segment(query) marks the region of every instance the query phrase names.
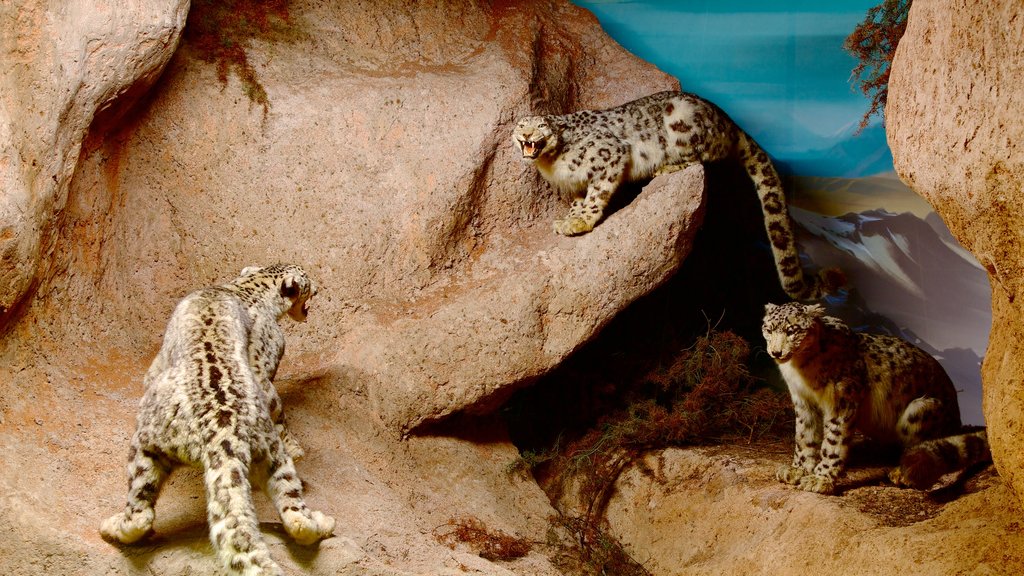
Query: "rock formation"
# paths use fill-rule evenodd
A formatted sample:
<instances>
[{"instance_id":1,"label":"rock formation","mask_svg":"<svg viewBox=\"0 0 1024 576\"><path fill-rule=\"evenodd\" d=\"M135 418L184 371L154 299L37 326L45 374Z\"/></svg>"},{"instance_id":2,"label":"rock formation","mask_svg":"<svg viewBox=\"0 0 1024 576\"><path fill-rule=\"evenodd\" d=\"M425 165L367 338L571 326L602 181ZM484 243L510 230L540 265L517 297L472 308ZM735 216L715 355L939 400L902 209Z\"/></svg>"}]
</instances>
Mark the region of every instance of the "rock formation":
<instances>
[{"instance_id":1,"label":"rock formation","mask_svg":"<svg viewBox=\"0 0 1024 576\"><path fill-rule=\"evenodd\" d=\"M698 166L655 180L587 237L566 239L551 233L551 221L567 207L513 151L508 132L519 114L612 105L677 85L670 77L630 55L607 37L590 14L561 0L535 3L289 1L288 34L244 39L247 60L267 98L267 107L251 99L234 71L224 84L200 47L180 40L186 14L207 3L18 0L0 5L0 342L0 568L6 574L205 574L213 571L200 478L195 471L175 472L159 498L154 539L140 546L115 547L99 539L97 524L124 504L124 463L144 371L159 346L166 320L178 299L195 288L229 279L246 265L288 260L304 265L322 286L306 324L288 327L288 349L277 379L292 430L308 454L298 462L310 504L338 518L336 536L311 549L291 544L262 494L255 497L271 552L290 574L555 576L561 572L541 550L509 563L484 559L467 546L448 547L436 538L452 518L477 518L491 528L535 542L544 540L554 510L534 481L506 473L518 454L494 408L585 344L618 312L668 278L686 255L703 214L703 170ZM658 573L673 574L671 543L681 532L666 524L657 551L630 529L666 513L689 526L709 509L768 541L755 551L763 569L820 533L821 498L772 486L729 492L729 482L763 482L770 462L738 471L716 457L690 465L669 454L661 478L686 501L657 509L645 493L625 487L609 510L618 535ZM983 492L984 505L959 509L1004 523L1005 496L996 489ZM943 544L942 528L960 520L956 509L933 532L906 537L922 554ZM751 562L723 552L716 573L745 573ZM875 529L869 520L845 519L842 536ZM692 503L727 495L731 505L707 509ZM695 538L712 558L715 540ZM1012 475L1004 443L1000 466ZM771 532L750 525L767 517ZM1008 295L1000 305L1008 315L1014 303ZM981 258L1003 271L1008 262ZM1011 46L985 48L992 57ZM783 523L790 511L804 522ZM693 477L726 479L690 484ZM795 555L808 567L815 557ZM632 473L623 482L645 482Z\"/></svg>"},{"instance_id":2,"label":"rock formation","mask_svg":"<svg viewBox=\"0 0 1024 576\"><path fill-rule=\"evenodd\" d=\"M892 67L886 113L887 134L898 174L917 192L930 201L962 245L972 252L988 271L992 287L993 320L989 346L982 369L985 416L996 466L1020 498L1024 498L1024 428L1020 425L1024 418L1024 298L1024 192L1020 186L1024 175L1024 119L1019 112L1024 104L1024 46L1024 23L1018 2L1002 0L979 5L965 0L915 2Z\"/></svg>"},{"instance_id":3,"label":"rock formation","mask_svg":"<svg viewBox=\"0 0 1024 576\"><path fill-rule=\"evenodd\" d=\"M651 455L620 478L607 512L610 530L635 558L640 558L651 575L706 575L855 574L863 576L929 576L937 574L1016 574L1024 570L1024 539L1015 509L1005 506L1013 497L1007 486L989 472L973 480L967 494L943 506L933 495L881 485L887 469L858 465L844 481L840 497L824 497L788 487L774 480L775 467L789 460L788 446L774 450L757 447L721 447L687 450L671 449Z\"/></svg>"},{"instance_id":4,"label":"rock formation","mask_svg":"<svg viewBox=\"0 0 1024 576\"><path fill-rule=\"evenodd\" d=\"M194 288L232 278L243 266L283 261L304 265L322 286L307 324L290 328L288 348L278 379L294 433L307 448L300 466L313 504L338 518L337 536L313 551L290 546L274 523L265 531L280 562L330 574L483 573L556 574L544 556L535 552L509 569L437 543L432 532L452 518L472 516L501 531L533 537L544 534L552 510L537 486L504 471L518 455L495 418L480 417L593 337L618 311L668 278L686 255L703 213L703 174L699 166L659 179L591 234L574 240L553 234L550 222L568 207L514 152L509 132L519 114L612 105L677 85L673 79L630 55L606 36L590 14L563 1L490 6L466 1L435 6L414 2L342 3L290 2L287 38L254 38L245 55L269 101L266 108L250 99L234 72L224 85L198 45L179 43L188 3L150 3L134 12L97 0L71 3L61 10L32 0L0 9L3 35L2 75L3 159L1 294L3 339L0 343L0 525L8 536L0 546L0 564L6 573L204 573L216 563L206 544L202 490L195 473L176 473L158 503L155 547L116 548L98 539L98 522L124 504L124 460L144 373L174 303Z\"/></svg>"},{"instance_id":5,"label":"rock formation","mask_svg":"<svg viewBox=\"0 0 1024 576\"><path fill-rule=\"evenodd\" d=\"M0 80L0 180L4 188L0 200L0 325L11 316L45 271L59 231L57 221L66 204L70 182L80 154L82 142L94 119L126 106L150 87L176 49L189 4L187 0L142 3L125 8L121 3L101 1L54 4L30 0L22 2L6 2L0 8L0 52L3 56Z\"/></svg>"}]
</instances>

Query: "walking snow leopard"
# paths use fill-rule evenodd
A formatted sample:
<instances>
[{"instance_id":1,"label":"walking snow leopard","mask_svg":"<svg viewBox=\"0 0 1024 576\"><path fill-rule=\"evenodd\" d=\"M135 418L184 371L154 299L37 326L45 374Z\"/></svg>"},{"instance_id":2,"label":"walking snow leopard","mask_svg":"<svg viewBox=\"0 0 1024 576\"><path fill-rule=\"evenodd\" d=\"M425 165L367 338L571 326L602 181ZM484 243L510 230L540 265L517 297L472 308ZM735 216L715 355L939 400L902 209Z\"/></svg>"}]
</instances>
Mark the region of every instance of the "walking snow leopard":
<instances>
[{"instance_id":1,"label":"walking snow leopard","mask_svg":"<svg viewBox=\"0 0 1024 576\"><path fill-rule=\"evenodd\" d=\"M532 163L550 184L574 197L567 217L555 221L554 228L557 233L570 236L590 232L601 219L614 192L624 183L672 172L690 164L738 158L756 187L779 278L786 293L794 299L816 299L844 284L842 274L834 270L824 271L818 278L806 279L801 269L780 178L765 151L717 106L693 94L666 90L607 110L585 110L563 115L532 116L521 119L513 131L513 139L524 159Z\"/></svg>"},{"instance_id":2,"label":"walking snow leopard","mask_svg":"<svg viewBox=\"0 0 1024 576\"><path fill-rule=\"evenodd\" d=\"M306 506L291 454L301 451L285 434L280 399L272 382L284 350L285 337L278 321L286 315L299 322L305 322L310 299L317 291L315 284L299 266L279 264L263 268L247 267L236 280L190 293L176 307L167 326L162 347L144 377L144 394L129 451L127 504L124 511L105 520L99 528L104 539L125 543L137 542L153 529L154 505L161 486L173 468L184 464L204 469L210 539L224 567L247 576L283 575L261 538L251 494L250 477L264 488L276 507L287 533L298 543L308 545L332 534L336 520Z\"/></svg>"},{"instance_id":3,"label":"walking snow leopard","mask_svg":"<svg viewBox=\"0 0 1024 576\"><path fill-rule=\"evenodd\" d=\"M897 485L928 489L943 474L990 459L985 431L963 434L955 388L939 363L924 351L897 337L856 333L836 317L826 316L822 306L791 303L782 305L766 304L763 329L768 354L775 359L788 386L796 411L795 448L792 464L779 469L777 479L809 491L827 494L835 492L834 482L846 466L848 452L855 429L877 443L901 445L904 450L899 467L890 472L890 479Z\"/></svg>"}]
</instances>

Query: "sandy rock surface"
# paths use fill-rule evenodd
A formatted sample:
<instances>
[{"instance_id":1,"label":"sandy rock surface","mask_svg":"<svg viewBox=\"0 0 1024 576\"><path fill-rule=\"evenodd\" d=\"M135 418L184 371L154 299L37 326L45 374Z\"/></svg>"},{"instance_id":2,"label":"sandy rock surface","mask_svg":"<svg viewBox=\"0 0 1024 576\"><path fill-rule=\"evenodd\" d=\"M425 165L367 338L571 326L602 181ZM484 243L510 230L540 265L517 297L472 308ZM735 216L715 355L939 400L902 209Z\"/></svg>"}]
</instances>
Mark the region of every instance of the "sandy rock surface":
<instances>
[{"instance_id":1,"label":"sandy rock surface","mask_svg":"<svg viewBox=\"0 0 1024 576\"><path fill-rule=\"evenodd\" d=\"M1018 574L1024 571L1024 537L1011 490L989 469L971 477L956 499L945 504L940 491L929 494L896 488L884 481L887 468L878 466L856 467L839 484L840 496L825 496L801 491L774 480L775 467L789 460L789 444L666 450L649 456L621 476L608 509L609 530L650 573L658 576L734 574L752 575L831 574L930 576L940 574Z\"/></svg>"},{"instance_id":2,"label":"sandy rock surface","mask_svg":"<svg viewBox=\"0 0 1024 576\"><path fill-rule=\"evenodd\" d=\"M506 567L437 542L437 531L453 518L472 517L508 534L542 539L553 511L535 482L509 476L505 469L518 455L495 416L464 416L426 428L420 425L467 410L483 415L594 336L624 306L666 280L685 256L702 217L703 173L699 166L659 179L584 239L559 238L550 225L568 206L514 155L509 130L519 114L611 105L676 85L673 79L621 50L585 11L557 1L490 8L472 3L290 3L292 31L287 39L255 39L246 54L270 100L266 108L250 100L234 72L221 85L215 65L203 62L187 43L175 53L185 8L167 5L158 13L123 13L102 2L78 2L63 12L26 2L24 11L4 8L3 58L16 55L20 66L4 69L3 113L15 131L3 134L4 215L3 258L5 322L0 343L0 526L0 566L6 574L217 574L206 532L205 505L197 472L177 471L158 500L155 536L142 545L118 548L99 539L98 522L123 507L125 458L143 375L176 300L198 287L228 280L246 265L284 261L302 264L321 285L307 324L288 326L288 349L277 380L293 430L308 454L298 464L311 505L337 517L336 536L311 549L291 544L262 494L255 496L274 557L292 574L556 574L545 556L536 552ZM73 70L62 59L68 46L89 57Z\"/></svg>"},{"instance_id":3,"label":"sandy rock surface","mask_svg":"<svg viewBox=\"0 0 1024 576\"><path fill-rule=\"evenodd\" d=\"M287 326L288 349L277 380L293 432L308 454L297 463L310 505L338 518L335 536L311 548L290 542L263 495L255 497L271 553L289 574L374 575L558 575L542 546L512 563L486 560L466 546L447 547L436 538L452 519L472 517L497 530L535 542L544 541L554 509L534 481L506 472L518 454L493 408L593 337L617 312L667 279L685 256L702 215L704 180L698 166L654 181L591 234L574 240L553 235L550 222L567 207L513 152L508 132L519 114L611 105L676 85L672 79L621 50L588 13L562 2L500 3L338 2L292 1L293 31L287 39L255 39L246 52L271 103L267 109L250 101L234 73L226 83L187 46L176 52L185 3L134 3L131 12L99 0L59 3L22 2L0 6L0 63L0 116L0 280L0 570L9 575L220 575L208 541L200 478L194 470L174 473L158 502L154 537L137 546L115 547L99 539L98 523L124 505L124 461L145 370L160 344L166 320L178 298L198 287L230 279L244 266L279 261L302 263L321 285L307 324ZM821 517L835 523L840 536L872 543L826 559L839 574L874 554L885 560L912 548L915 561L971 537L979 553L949 553L949 574L990 565L995 544L1020 538L1009 491L996 479L907 532L887 528L840 502L781 488L767 477L779 455L665 453L653 478L626 476L609 517L617 533L654 574L766 573L781 560L815 571L822 555L806 542L822 542ZM1004 554L1005 566L1020 566L1011 551Z\"/></svg>"},{"instance_id":4,"label":"sandy rock surface","mask_svg":"<svg viewBox=\"0 0 1024 576\"><path fill-rule=\"evenodd\" d=\"M886 114L887 133L899 176L933 205L962 245L972 252L989 273L992 289L993 318L989 346L982 369L985 417L997 467L1017 493L1024 499L1024 426L1024 342L1021 337L1024 332L1024 192L1020 184L1024 177L1024 117L1019 113L1024 105L1024 25L1019 2L1003 0L981 4L960 0L915 2L892 68Z\"/></svg>"},{"instance_id":5,"label":"sandy rock surface","mask_svg":"<svg viewBox=\"0 0 1024 576\"><path fill-rule=\"evenodd\" d=\"M45 269L59 231L56 220L65 207L71 181L85 135L96 117L111 116L149 89L176 49L188 8L188 0L166 0L130 4L102 0L58 2L21 0L0 4L0 53L3 59L0 68L0 193L0 325L9 320Z\"/></svg>"}]
</instances>

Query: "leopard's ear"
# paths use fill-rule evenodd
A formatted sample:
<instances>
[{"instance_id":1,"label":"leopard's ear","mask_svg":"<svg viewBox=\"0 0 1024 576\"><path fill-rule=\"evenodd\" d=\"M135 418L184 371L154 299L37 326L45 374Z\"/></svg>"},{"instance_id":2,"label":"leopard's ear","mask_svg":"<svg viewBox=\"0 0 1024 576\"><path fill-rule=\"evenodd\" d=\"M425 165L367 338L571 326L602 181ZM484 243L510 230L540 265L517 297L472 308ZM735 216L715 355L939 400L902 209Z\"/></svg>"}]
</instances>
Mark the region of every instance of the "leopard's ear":
<instances>
[{"instance_id":1,"label":"leopard's ear","mask_svg":"<svg viewBox=\"0 0 1024 576\"><path fill-rule=\"evenodd\" d=\"M248 276L257 272L262 269L260 266L248 266L244 268L240 271L240 276Z\"/></svg>"},{"instance_id":2,"label":"leopard's ear","mask_svg":"<svg viewBox=\"0 0 1024 576\"><path fill-rule=\"evenodd\" d=\"M772 312L779 307L778 306L778 305L768 302L770 303L766 303L764 309L766 314L768 314Z\"/></svg>"}]
</instances>

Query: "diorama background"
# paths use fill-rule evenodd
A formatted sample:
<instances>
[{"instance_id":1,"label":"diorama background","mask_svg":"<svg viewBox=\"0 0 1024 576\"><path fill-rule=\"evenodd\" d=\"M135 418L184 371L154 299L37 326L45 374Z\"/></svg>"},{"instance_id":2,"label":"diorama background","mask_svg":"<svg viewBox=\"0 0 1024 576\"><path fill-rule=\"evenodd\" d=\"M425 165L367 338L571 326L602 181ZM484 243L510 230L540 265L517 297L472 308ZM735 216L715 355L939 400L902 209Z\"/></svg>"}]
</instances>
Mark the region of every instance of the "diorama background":
<instances>
[{"instance_id":1,"label":"diorama background","mask_svg":"<svg viewBox=\"0 0 1024 576\"><path fill-rule=\"evenodd\" d=\"M839 266L849 277L851 290L827 302L830 311L860 330L897 333L934 355L943 365L960 391L960 409L966 424L982 424L980 363L986 349L991 321L990 290L986 272L956 241L930 205L902 183L895 174L881 119L875 117L864 130L857 129L870 101L852 86L851 72L858 62L843 49L843 41L878 0L839 0L832 2L753 0L658 0L624 1L576 0L577 4L593 11L609 34L630 51L678 78L684 90L698 94L718 104L766 149L787 181L787 193L803 251L817 267Z\"/></svg>"}]
</instances>

